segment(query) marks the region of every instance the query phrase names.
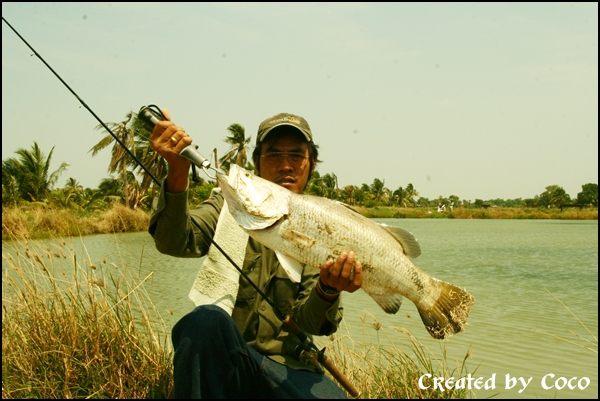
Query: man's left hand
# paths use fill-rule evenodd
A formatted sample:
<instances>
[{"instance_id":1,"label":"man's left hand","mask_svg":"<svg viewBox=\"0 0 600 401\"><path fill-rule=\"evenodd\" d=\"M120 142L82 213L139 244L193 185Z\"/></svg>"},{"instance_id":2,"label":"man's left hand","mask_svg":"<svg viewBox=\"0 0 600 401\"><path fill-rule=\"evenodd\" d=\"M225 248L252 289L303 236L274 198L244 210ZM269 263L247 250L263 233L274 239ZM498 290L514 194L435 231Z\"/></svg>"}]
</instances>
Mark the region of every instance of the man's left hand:
<instances>
[{"instance_id":1,"label":"man's left hand","mask_svg":"<svg viewBox=\"0 0 600 401\"><path fill-rule=\"evenodd\" d=\"M320 271L320 279L323 284L335 288L340 291L354 292L360 288L362 284L362 264L355 259L355 254L352 250L347 253L343 251L336 260L328 260L322 267Z\"/></svg>"}]
</instances>

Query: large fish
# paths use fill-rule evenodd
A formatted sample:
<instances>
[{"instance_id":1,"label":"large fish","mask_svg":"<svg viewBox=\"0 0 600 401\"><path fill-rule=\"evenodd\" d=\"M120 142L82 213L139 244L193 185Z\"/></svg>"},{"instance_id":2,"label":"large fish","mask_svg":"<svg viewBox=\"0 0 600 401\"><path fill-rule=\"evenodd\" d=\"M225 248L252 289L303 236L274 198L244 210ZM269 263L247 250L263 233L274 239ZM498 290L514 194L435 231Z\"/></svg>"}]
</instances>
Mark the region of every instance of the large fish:
<instances>
[{"instance_id":1,"label":"large fish","mask_svg":"<svg viewBox=\"0 0 600 401\"><path fill-rule=\"evenodd\" d=\"M217 179L230 211L237 223L252 237L275 252L292 280L299 282L302 263L319 269L326 260L336 258L340 253L352 250L363 267L363 282L362 287L386 313L392 314L398 312L403 296L415 303L426 328L433 338L442 339L462 330L475 299L468 292L454 285L437 279L416 267L409 258L420 255L420 246L412 234L400 228L379 224L361 215L342 203L324 198L303 194L296 194L283 187L263 179L232 163L228 175L218 174Z\"/></svg>"}]
</instances>

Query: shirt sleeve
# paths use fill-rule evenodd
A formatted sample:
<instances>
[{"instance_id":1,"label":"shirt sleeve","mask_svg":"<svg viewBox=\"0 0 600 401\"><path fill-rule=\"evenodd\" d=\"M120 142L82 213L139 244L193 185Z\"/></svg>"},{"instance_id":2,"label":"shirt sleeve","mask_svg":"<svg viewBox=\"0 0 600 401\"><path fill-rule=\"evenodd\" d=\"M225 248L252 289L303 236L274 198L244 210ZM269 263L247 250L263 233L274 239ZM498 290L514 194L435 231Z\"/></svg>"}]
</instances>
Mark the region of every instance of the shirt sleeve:
<instances>
[{"instance_id":1,"label":"shirt sleeve","mask_svg":"<svg viewBox=\"0 0 600 401\"><path fill-rule=\"evenodd\" d=\"M330 335L336 332L343 317L343 308L341 299L341 295L333 302L326 301L319 296L316 290L315 285L319 277L319 273L317 269L305 266L302 279L302 290L296 302L294 315L299 325L312 335Z\"/></svg>"},{"instance_id":2,"label":"shirt sleeve","mask_svg":"<svg viewBox=\"0 0 600 401\"><path fill-rule=\"evenodd\" d=\"M211 239L213 236L223 203L222 195L217 194L190 211L188 204L188 189L178 194L172 194L165 191L163 185L153 207L148 230L154 239L157 250L162 253L177 257L199 257L205 255L208 251Z\"/></svg>"}]
</instances>

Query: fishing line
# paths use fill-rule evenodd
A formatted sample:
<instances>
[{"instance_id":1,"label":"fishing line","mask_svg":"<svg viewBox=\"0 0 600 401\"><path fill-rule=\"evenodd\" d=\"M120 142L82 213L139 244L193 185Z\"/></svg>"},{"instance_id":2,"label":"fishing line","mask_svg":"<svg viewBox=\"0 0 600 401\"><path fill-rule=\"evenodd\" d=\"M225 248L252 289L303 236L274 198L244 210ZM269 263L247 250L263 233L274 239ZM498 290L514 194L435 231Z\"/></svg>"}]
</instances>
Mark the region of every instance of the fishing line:
<instances>
[{"instance_id":1,"label":"fishing line","mask_svg":"<svg viewBox=\"0 0 600 401\"><path fill-rule=\"evenodd\" d=\"M114 138L152 178L159 187L161 183L127 147L105 124L93 111L61 77L52 68L41 56L8 22L3 16L2 19L15 33L54 74L81 103L102 125ZM227 259L248 281L261 296L270 304L280 317L285 318L285 316L267 296L225 252L203 229L198 223L191 219L192 221L197 227L206 237L211 238L211 242ZM158 114L164 118L164 116L158 107L154 105L150 105L149 108L154 109Z\"/></svg>"},{"instance_id":2,"label":"fishing line","mask_svg":"<svg viewBox=\"0 0 600 401\"><path fill-rule=\"evenodd\" d=\"M62 83L95 118L128 153L153 180L160 186L160 182L146 167L137 157L112 131L94 112L77 94L54 70L42 57L8 22L3 16L2 19L11 29L31 50Z\"/></svg>"},{"instance_id":3,"label":"fishing line","mask_svg":"<svg viewBox=\"0 0 600 401\"><path fill-rule=\"evenodd\" d=\"M225 252L214 240L211 236L206 233L201 225L193 219L190 219L203 235L210 239L211 244L215 246L223 255L240 273L251 285L263 299L269 303L280 319L299 339L301 343L298 347L297 352L299 355L304 354L306 359L316 365L317 361L326 368L339 383L354 397L358 397L360 393L352 384L324 353L325 348L319 350L304 330L299 327L292 317L281 312L273 302ZM118 137L112 131L76 93L54 70L41 56L8 22L3 16L2 19L11 29L63 84L112 136L153 180L160 187L161 183L158 179ZM157 108L158 112L162 115L158 107L151 105ZM194 156L203 158L200 154ZM203 241L209 245L204 237ZM206 171L202 162L201 166Z\"/></svg>"}]
</instances>

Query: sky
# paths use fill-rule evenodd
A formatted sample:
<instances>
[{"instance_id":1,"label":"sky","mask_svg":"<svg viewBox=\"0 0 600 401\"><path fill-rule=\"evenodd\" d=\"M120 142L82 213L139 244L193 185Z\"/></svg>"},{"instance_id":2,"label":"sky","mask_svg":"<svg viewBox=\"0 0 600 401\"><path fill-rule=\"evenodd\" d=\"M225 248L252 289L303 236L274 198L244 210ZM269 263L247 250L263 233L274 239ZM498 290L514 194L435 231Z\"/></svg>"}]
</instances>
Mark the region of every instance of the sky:
<instances>
[{"instance_id":1,"label":"sky","mask_svg":"<svg viewBox=\"0 0 600 401\"><path fill-rule=\"evenodd\" d=\"M335 173L339 186L370 184L379 177L391 191L411 183L421 196L433 199L454 195L463 200L533 198L550 185L560 185L573 198L585 183L598 183L598 3L77 3L2 3L2 15L103 122L121 122L127 114L151 103L169 109L173 121L185 129L206 157L216 148L219 156L229 150L227 126L241 124L254 143L259 122L284 111L307 119L320 150L320 174ZM2 26L2 160L16 157L17 149L30 149L36 141L47 156L53 148L51 172L64 162L70 165L55 185L62 188L70 177L85 187L96 188L109 174L110 147L93 156L89 150L106 134L96 128L100 123L3 21Z\"/></svg>"}]
</instances>

